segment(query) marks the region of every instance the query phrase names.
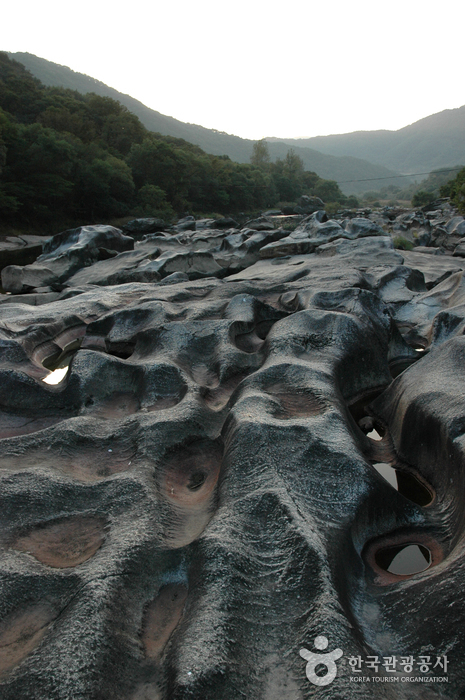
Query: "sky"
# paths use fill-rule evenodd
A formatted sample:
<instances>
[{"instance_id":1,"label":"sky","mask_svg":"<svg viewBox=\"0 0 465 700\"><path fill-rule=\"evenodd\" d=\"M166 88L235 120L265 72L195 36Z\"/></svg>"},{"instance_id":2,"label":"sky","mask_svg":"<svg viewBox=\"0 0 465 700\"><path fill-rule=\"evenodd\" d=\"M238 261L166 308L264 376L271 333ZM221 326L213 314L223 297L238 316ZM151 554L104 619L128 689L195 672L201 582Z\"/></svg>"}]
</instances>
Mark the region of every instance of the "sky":
<instances>
[{"instance_id":1,"label":"sky","mask_svg":"<svg viewBox=\"0 0 465 700\"><path fill-rule=\"evenodd\" d=\"M234 4L208 0L174 0L159 2L134 0L123 4L101 0L70 2L51 0L24 0L3 6L0 33L0 50L30 53L87 74L163 113L184 121L255 140L269 136L295 138L363 130L398 129L433 113L465 105L465 82L463 78L463 22L465 11L457 0L442 0L441 4L430 0L390 0L389 4L367 0L321 0L317 2L297 0L235 0Z\"/></svg>"}]
</instances>

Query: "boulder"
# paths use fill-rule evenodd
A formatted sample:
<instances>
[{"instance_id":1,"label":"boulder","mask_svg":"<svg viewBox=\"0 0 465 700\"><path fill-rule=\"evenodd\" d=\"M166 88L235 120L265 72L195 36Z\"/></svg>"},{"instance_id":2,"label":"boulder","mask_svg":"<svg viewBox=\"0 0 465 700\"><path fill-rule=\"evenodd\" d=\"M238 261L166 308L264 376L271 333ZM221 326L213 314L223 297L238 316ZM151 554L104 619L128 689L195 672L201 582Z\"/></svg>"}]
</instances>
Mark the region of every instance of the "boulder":
<instances>
[{"instance_id":1,"label":"boulder","mask_svg":"<svg viewBox=\"0 0 465 700\"><path fill-rule=\"evenodd\" d=\"M173 227L174 230L178 232L187 231L196 231L196 224L195 217L189 215L179 220Z\"/></svg>"},{"instance_id":2,"label":"boulder","mask_svg":"<svg viewBox=\"0 0 465 700\"><path fill-rule=\"evenodd\" d=\"M314 196L302 195L297 201L297 205L302 211L297 213L303 213L306 215L311 214L319 210L323 210L325 206L323 201L318 197Z\"/></svg>"},{"instance_id":3,"label":"boulder","mask_svg":"<svg viewBox=\"0 0 465 700\"><path fill-rule=\"evenodd\" d=\"M161 218L138 218L130 221L123 225L122 229L124 233L131 236L136 239L142 238L143 235L153 233L164 231L166 230L166 224Z\"/></svg>"},{"instance_id":4,"label":"boulder","mask_svg":"<svg viewBox=\"0 0 465 700\"><path fill-rule=\"evenodd\" d=\"M110 226L98 225L94 226L85 226L65 231L54 236L44 244L43 254L38 257L35 263L23 267L20 272L14 265L12 271L8 266L2 270L2 285L5 290L14 293L19 293L25 289L51 285L60 285L81 268L86 267L99 260L112 257L121 251L134 249L134 240L130 237L124 236L120 230Z\"/></svg>"},{"instance_id":5,"label":"boulder","mask_svg":"<svg viewBox=\"0 0 465 700\"><path fill-rule=\"evenodd\" d=\"M219 229L223 230L233 228L239 228L237 221L232 218L228 217L223 218L215 219L212 224L212 228Z\"/></svg>"},{"instance_id":6,"label":"boulder","mask_svg":"<svg viewBox=\"0 0 465 700\"><path fill-rule=\"evenodd\" d=\"M251 229L258 231L262 231L267 230L274 229L274 223L270 218L265 216L259 217L259 218L247 221L242 228Z\"/></svg>"}]
</instances>

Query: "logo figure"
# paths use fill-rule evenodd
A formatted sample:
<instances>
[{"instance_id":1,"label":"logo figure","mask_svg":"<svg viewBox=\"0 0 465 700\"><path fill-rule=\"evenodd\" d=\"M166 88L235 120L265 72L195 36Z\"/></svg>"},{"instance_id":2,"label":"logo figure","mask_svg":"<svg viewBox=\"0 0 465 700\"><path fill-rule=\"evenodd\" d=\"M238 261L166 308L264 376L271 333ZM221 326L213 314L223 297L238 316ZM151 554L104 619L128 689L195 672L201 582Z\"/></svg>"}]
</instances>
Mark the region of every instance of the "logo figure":
<instances>
[{"instance_id":1,"label":"logo figure","mask_svg":"<svg viewBox=\"0 0 465 700\"><path fill-rule=\"evenodd\" d=\"M326 686L333 682L337 674L337 667L335 661L339 659L343 655L343 651L337 647L334 651L323 654L319 654L311 652L304 648L299 651L301 657L307 660L306 671L306 676L311 683L317 686ZM315 638L314 643L314 647L320 651L325 650L328 646L328 639L324 636L320 635ZM322 676L317 675L315 671L316 667L321 664L327 667L327 673Z\"/></svg>"}]
</instances>

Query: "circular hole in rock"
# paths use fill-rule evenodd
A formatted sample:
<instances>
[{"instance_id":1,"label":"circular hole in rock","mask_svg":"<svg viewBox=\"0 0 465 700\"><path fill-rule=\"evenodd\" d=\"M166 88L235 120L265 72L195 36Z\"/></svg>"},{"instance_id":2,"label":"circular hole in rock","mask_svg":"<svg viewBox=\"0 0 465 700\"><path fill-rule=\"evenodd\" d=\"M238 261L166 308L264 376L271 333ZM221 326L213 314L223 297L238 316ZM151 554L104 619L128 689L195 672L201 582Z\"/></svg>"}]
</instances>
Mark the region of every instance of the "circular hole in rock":
<instances>
[{"instance_id":1,"label":"circular hole in rock","mask_svg":"<svg viewBox=\"0 0 465 700\"><path fill-rule=\"evenodd\" d=\"M69 371L70 367L71 360L74 355L69 355L64 358L57 364L54 367L47 376L42 379L43 382L50 385L56 385L63 381Z\"/></svg>"},{"instance_id":2,"label":"circular hole in rock","mask_svg":"<svg viewBox=\"0 0 465 700\"><path fill-rule=\"evenodd\" d=\"M426 546L419 544L411 543L398 546L381 549L375 554L375 560L378 566L389 573L399 576L410 576L424 571L431 566L432 558L430 550Z\"/></svg>"},{"instance_id":3,"label":"circular hole in rock","mask_svg":"<svg viewBox=\"0 0 465 700\"><path fill-rule=\"evenodd\" d=\"M376 463L372 465L376 471L394 488L398 491L398 483L397 479L396 470L387 463Z\"/></svg>"},{"instance_id":4,"label":"circular hole in rock","mask_svg":"<svg viewBox=\"0 0 465 700\"><path fill-rule=\"evenodd\" d=\"M439 564L444 559L444 552L439 542L426 532L418 532L413 533L401 532L376 539L366 546L363 556L366 562L376 575L374 581L375 585L389 585L419 574Z\"/></svg>"},{"instance_id":5,"label":"circular hole in rock","mask_svg":"<svg viewBox=\"0 0 465 700\"><path fill-rule=\"evenodd\" d=\"M164 471L164 490L169 499L179 504L189 506L208 501L217 483L222 461L222 448L217 442L206 440L199 440L183 447L178 451L169 456Z\"/></svg>"},{"instance_id":6,"label":"circular hole in rock","mask_svg":"<svg viewBox=\"0 0 465 700\"><path fill-rule=\"evenodd\" d=\"M358 419L358 426L370 439L378 441L383 439L385 435L385 429L377 423L375 421L371 416L366 415Z\"/></svg>"},{"instance_id":7,"label":"circular hole in rock","mask_svg":"<svg viewBox=\"0 0 465 700\"><path fill-rule=\"evenodd\" d=\"M396 474L398 485L398 491L408 499L421 506L426 506L432 503L434 497L434 493L430 489L411 473L402 470L396 469Z\"/></svg>"},{"instance_id":8,"label":"circular hole in rock","mask_svg":"<svg viewBox=\"0 0 465 700\"><path fill-rule=\"evenodd\" d=\"M187 484L187 488L192 491L198 490L205 482L207 478L207 474L200 472L196 472L191 475L189 480Z\"/></svg>"},{"instance_id":9,"label":"circular hole in rock","mask_svg":"<svg viewBox=\"0 0 465 700\"><path fill-rule=\"evenodd\" d=\"M392 467L391 464L380 462L372 465L378 473L394 488L402 495L418 505L423 506L427 506L431 504L434 498L433 492L419 479L412 473Z\"/></svg>"},{"instance_id":10,"label":"circular hole in rock","mask_svg":"<svg viewBox=\"0 0 465 700\"><path fill-rule=\"evenodd\" d=\"M151 658L158 658L162 653L179 622L182 617L187 596L187 587L182 584L171 583L163 587L159 592L157 596L147 607L144 614L142 633L142 640L146 657Z\"/></svg>"}]
</instances>

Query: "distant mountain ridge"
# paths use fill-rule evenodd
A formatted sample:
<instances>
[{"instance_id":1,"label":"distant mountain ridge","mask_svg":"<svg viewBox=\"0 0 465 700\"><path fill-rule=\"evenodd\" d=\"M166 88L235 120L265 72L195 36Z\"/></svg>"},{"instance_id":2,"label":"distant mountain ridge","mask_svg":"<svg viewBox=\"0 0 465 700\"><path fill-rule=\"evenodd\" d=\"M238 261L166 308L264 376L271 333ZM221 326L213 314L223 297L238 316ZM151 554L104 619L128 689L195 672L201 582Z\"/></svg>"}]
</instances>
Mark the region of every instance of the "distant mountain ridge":
<instances>
[{"instance_id":1,"label":"distant mountain ridge","mask_svg":"<svg viewBox=\"0 0 465 700\"><path fill-rule=\"evenodd\" d=\"M228 155L232 160L243 163L249 162L253 147L254 141L196 125L185 123L151 109L137 100L114 89L95 79L29 53L7 53L10 57L22 64L45 85L65 87L82 93L93 92L100 95L111 97L127 107L132 113L136 114L147 129L164 134L184 139L199 146L208 153L216 155ZM306 169L316 172L320 177L338 181L343 192L347 194L362 192L369 188L368 180L385 178L388 183L404 185L406 180L396 178L397 172L385 167L352 155L337 156L323 153L305 144L296 142L291 144L285 139L270 139L269 144L270 155L273 160L285 157L291 146L302 159Z\"/></svg>"},{"instance_id":2,"label":"distant mountain ridge","mask_svg":"<svg viewBox=\"0 0 465 700\"><path fill-rule=\"evenodd\" d=\"M429 171L439 168L453 167L459 163L465 163L465 106L446 110L426 117L397 131L380 130L376 131L361 131L350 133L316 137L305 139L278 139L293 147L300 147L316 149L325 154L339 157L344 156L355 156L406 174ZM268 141L276 141L274 137Z\"/></svg>"}]
</instances>

